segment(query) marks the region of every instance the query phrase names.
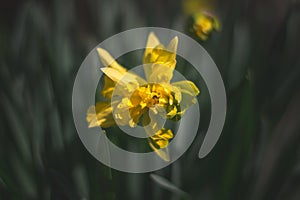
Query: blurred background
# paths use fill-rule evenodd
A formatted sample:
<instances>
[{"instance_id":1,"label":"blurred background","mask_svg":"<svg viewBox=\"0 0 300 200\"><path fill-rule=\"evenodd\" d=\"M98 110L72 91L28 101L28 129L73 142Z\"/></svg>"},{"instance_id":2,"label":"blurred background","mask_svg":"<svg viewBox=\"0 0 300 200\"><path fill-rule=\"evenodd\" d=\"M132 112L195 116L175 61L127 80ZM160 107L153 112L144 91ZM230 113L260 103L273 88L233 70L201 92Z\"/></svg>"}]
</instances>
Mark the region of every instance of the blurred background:
<instances>
[{"instance_id":1,"label":"blurred background","mask_svg":"<svg viewBox=\"0 0 300 200\"><path fill-rule=\"evenodd\" d=\"M230 0L224 1L176 0L55 0L51 1L15 0L1 0L0 15L0 180L0 199L129 199L168 199L177 200L182 199L211 200L254 199L252 200L271 199L300 199L300 22L300 0ZM144 26L153 26L169 28L182 32L194 38L207 50L218 66L225 84L228 101L228 111L224 129L218 143L210 154L203 159L198 159L197 154L202 142L206 127L201 125L198 136L184 156L168 167L152 173L138 174L128 174L111 169L100 163L89 154L79 139L73 122L71 106L72 88L78 68L85 57L94 47L107 38L121 31ZM207 33L198 22L199 16L204 16L212 25ZM204 112L209 114L210 105L204 101ZM204 122L209 120L209 115L200 114ZM184 74L188 77L193 73L188 71ZM201 31L206 32L204 38Z\"/></svg>"}]
</instances>

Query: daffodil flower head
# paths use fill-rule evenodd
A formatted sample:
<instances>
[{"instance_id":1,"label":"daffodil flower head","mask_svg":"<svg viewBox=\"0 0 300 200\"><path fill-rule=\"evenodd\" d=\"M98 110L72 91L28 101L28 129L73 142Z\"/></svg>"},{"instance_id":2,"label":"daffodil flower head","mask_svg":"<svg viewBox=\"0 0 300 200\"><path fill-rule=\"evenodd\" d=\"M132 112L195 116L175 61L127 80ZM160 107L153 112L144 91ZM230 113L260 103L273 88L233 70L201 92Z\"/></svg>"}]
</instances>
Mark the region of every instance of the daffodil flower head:
<instances>
[{"instance_id":1,"label":"daffodil flower head","mask_svg":"<svg viewBox=\"0 0 300 200\"><path fill-rule=\"evenodd\" d=\"M89 108L87 114L87 121L90 127L99 126L103 128L107 128L114 125L123 126L127 126L134 128L139 125L143 127L148 136L149 145L157 154L161 158L166 161L170 160L168 149L169 142L173 137L172 130L164 128L164 124L165 120L178 121L188 108L197 102L196 97L199 93L199 90L193 82L186 80L175 82L171 82L176 64L176 54L178 43L178 38L174 37L167 46L162 45L154 33L150 33L147 42L143 58L143 67L145 78L144 78L120 65L107 51L101 48L96 49L100 58L105 67L101 69L104 74L104 86L101 92L102 96L106 98L106 102L99 102Z\"/></svg>"},{"instance_id":2,"label":"daffodil flower head","mask_svg":"<svg viewBox=\"0 0 300 200\"><path fill-rule=\"evenodd\" d=\"M220 31L220 23L217 17L212 14L208 12L203 11L201 12L195 13L193 16L193 30L197 37L204 41L207 40L209 35L214 31Z\"/></svg>"}]
</instances>

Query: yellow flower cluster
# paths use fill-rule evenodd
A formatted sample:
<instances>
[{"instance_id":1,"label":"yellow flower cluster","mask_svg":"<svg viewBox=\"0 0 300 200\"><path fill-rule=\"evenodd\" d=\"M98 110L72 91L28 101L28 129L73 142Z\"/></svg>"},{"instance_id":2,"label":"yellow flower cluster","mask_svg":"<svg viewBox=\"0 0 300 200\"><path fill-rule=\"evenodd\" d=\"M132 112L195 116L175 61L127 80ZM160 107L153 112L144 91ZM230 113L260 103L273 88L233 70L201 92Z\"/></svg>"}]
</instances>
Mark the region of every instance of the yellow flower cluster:
<instances>
[{"instance_id":1,"label":"yellow flower cluster","mask_svg":"<svg viewBox=\"0 0 300 200\"><path fill-rule=\"evenodd\" d=\"M106 102L98 102L95 106L91 106L88 110L86 119L90 127L99 126L103 128L107 128L115 125L124 126L128 125L133 128L141 123L148 135L149 146L164 160L169 161L170 159L168 149L169 140L173 138L172 130L163 128L155 119L162 118L177 121L191 105L196 103L196 97L200 92L193 82L187 80L171 83L171 81L176 64L176 54L178 42L178 38L174 37L166 47L162 45L154 33L150 33L147 42L143 58L143 64L146 80L137 75L129 71L118 63L112 57L107 51L101 48L97 49L100 58L105 67L100 69L104 72L104 86L101 93L107 100ZM112 98L117 95L121 98Z\"/></svg>"}]
</instances>

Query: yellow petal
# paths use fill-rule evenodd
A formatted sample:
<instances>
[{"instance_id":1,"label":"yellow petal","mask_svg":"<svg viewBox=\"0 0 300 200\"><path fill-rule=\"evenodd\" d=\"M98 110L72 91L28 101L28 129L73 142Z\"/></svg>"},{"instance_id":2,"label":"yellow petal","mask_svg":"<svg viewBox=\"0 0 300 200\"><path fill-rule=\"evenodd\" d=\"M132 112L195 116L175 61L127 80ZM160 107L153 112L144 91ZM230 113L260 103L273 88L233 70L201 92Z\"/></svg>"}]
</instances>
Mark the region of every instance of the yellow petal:
<instances>
[{"instance_id":1,"label":"yellow petal","mask_svg":"<svg viewBox=\"0 0 300 200\"><path fill-rule=\"evenodd\" d=\"M187 80L183 80L185 81L180 81L172 83L171 85L176 87L180 88L181 91L189 93L194 96L197 96L200 92L196 85L191 81Z\"/></svg>"},{"instance_id":2,"label":"yellow petal","mask_svg":"<svg viewBox=\"0 0 300 200\"><path fill-rule=\"evenodd\" d=\"M173 134L171 130L170 129L166 130L167 129L163 128L160 130L154 135L150 137L149 136L148 142L149 140L149 145L155 152L160 157L164 160L166 161L170 161L170 158L168 148L169 140L173 138Z\"/></svg>"},{"instance_id":3,"label":"yellow petal","mask_svg":"<svg viewBox=\"0 0 300 200\"><path fill-rule=\"evenodd\" d=\"M122 73L117 70L113 68L106 67L104 68L100 68L105 75L109 77L109 78L115 82L117 82L122 79L122 78L126 72L124 73Z\"/></svg>"},{"instance_id":4,"label":"yellow petal","mask_svg":"<svg viewBox=\"0 0 300 200\"><path fill-rule=\"evenodd\" d=\"M162 128L162 129L158 131L155 135L151 137L154 140L169 140L173 138L173 134L171 130L169 129ZM158 146L161 148L165 148L167 146Z\"/></svg>"},{"instance_id":5,"label":"yellow petal","mask_svg":"<svg viewBox=\"0 0 300 200\"><path fill-rule=\"evenodd\" d=\"M152 32L151 32L148 37L147 43L146 46L146 51L147 49L149 50L155 47L160 44L160 42L156 35Z\"/></svg>"},{"instance_id":6,"label":"yellow petal","mask_svg":"<svg viewBox=\"0 0 300 200\"><path fill-rule=\"evenodd\" d=\"M103 128L107 128L111 126L115 125L115 123L114 119L112 115L112 110L111 103L109 102L99 102L101 103L97 103L96 106L90 106L87 112L87 114L86 119L89 124L89 128L99 126Z\"/></svg>"},{"instance_id":7,"label":"yellow petal","mask_svg":"<svg viewBox=\"0 0 300 200\"><path fill-rule=\"evenodd\" d=\"M164 65L160 64L154 64L150 67L152 67L152 71L148 78L148 82L151 83L169 83L171 81L173 74L173 69Z\"/></svg>"},{"instance_id":8,"label":"yellow petal","mask_svg":"<svg viewBox=\"0 0 300 200\"><path fill-rule=\"evenodd\" d=\"M130 105L130 100L127 98L123 98L114 108L114 115L117 125L122 126L129 125L129 123L131 119L130 112L129 113Z\"/></svg>"},{"instance_id":9,"label":"yellow petal","mask_svg":"<svg viewBox=\"0 0 300 200\"><path fill-rule=\"evenodd\" d=\"M133 73L129 72L127 72L123 74L118 71L115 69L107 67L104 68L100 68L106 76L108 76L112 81L116 82L120 86L125 88L123 89L126 89L126 87L129 92L133 92L136 88L137 86L145 84L146 82L144 79L137 75ZM120 89L122 89L121 87Z\"/></svg>"},{"instance_id":10,"label":"yellow petal","mask_svg":"<svg viewBox=\"0 0 300 200\"><path fill-rule=\"evenodd\" d=\"M150 59L149 62L155 64L161 64L167 67L174 69L176 64L176 52L170 51L168 49L159 46L159 47L153 49L149 58ZM177 48L177 45L175 44L169 44L171 45L170 48ZM176 46L171 46L174 45Z\"/></svg>"},{"instance_id":11,"label":"yellow petal","mask_svg":"<svg viewBox=\"0 0 300 200\"><path fill-rule=\"evenodd\" d=\"M156 82L155 76L158 74L160 74L166 78L160 80L160 81L165 80L167 81L171 80L173 73L173 69L175 68L176 64L176 54L178 43L178 37L174 37L170 42L166 48L162 45L154 34L155 33L150 33L147 43L143 58L144 70L148 82ZM162 66L165 68L171 68L168 70L157 69L157 68L158 67ZM155 74L154 76L153 74L154 72Z\"/></svg>"},{"instance_id":12,"label":"yellow petal","mask_svg":"<svg viewBox=\"0 0 300 200\"><path fill-rule=\"evenodd\" d=\"M173 118L177 113L177 107L176 109L175 105L171 111L167 113L167 117L169 118Z\"/></svg>"},{"instance_id":13,"label":"yellow petal","mask_svg":"<svg viewBox=\"0 0 300 200\"><path fill-rule=\"evenodd\" d=\"M196 97L200 92L196 85L192 82L187 80L183 81L181 81L172 83L172 86L179 88L179 89L181 93L182 98L180 104L181 111L183 111L193 104L197 103L196 102Z\"/></svg>"},{"instance_id":14,"label":"yellow petal","mask_svg":"<svg viewBox=\"0 0 300 200\"><path fill-rule=\"evenodd\" d=\"M167 50L176 54L177 50L178 42L178 37L177 36L172 39L167 47Z\"/></svg>"},{"instance_id":15,"label":"yellow petal","mask_svg":"<svg viewBox=\"0 0 300 200\"><path fill-rule=\"evenodd\" d=\"M170 93L172 92L174 96L176 101L179 102L181 101L182 97L181 93L181 89L179 87L173 86L173 82L172 84L162 84L162 86L170 91Z\"/></svg>"},{"instance_id":16,"label":"yellow petal","mask_svg":"<svg viewBox=\"0 0 300 200\"><path fill-rule=\"evenodd\" d=\"M105 74L104 79L104 86L101 92L102 96L103 96L109 100L111 99L114 89L116 82L115 82L107 76Z\"/></svg>"},{"instance_id":17,"label":"yellow petal","mask_svg":"<svg viewBox=\"0 0 300 200\"><path fill-rule=\"evenodd\" d=\"M159 40L153 32L151 32L148 37L148 38L144 54L143 59L143 63L145 64L150 63L151 55L152 50L157 46L161 43L160 42ZM151 73L151 69L150 66L144 66L144 70L146 78L148 79L148 77Z\"/></svg>"},{"instance_id":18,"label":"yellow petal","mask_svg":"<svg viewBox=\"0 0 300 200\"><path fill-rule=\"evenodd\" d=\"M100 58L105 67L110 67L116 70L120 73L122 74L126 73L127 70L119 64L118 63L107 51L101 48L97 48L97 51Z\"/></svg>"},{"instance_id":19,"label":"yellow petal","mask_svg":"<svg viewBox=\"0 0 300 200\"><path fill-rule=\"evenodd\" d=\"M170 156L169 151L167 147L165 148L159 149L155 146L153 144L149 139L149 145L154 152L162 159L167 162L171 161L170 160Z\"/></svg>"}]
</instances>

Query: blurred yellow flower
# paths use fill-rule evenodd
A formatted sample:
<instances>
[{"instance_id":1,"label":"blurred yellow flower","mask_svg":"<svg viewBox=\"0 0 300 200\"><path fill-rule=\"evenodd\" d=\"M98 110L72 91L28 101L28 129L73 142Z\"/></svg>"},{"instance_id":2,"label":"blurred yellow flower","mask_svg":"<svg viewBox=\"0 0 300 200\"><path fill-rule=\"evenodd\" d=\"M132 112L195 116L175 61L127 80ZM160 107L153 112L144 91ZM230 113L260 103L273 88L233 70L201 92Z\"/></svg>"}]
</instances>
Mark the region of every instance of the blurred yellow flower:
<instances>
[{"instance_id":1,"label":"blurred yellow flower","mask_svg":"<svg viewBox=\"0 0 300 200\"><path fill-rule=\"evenodd\" d=\"M183 3L183 12L192 18L192 24L189 24L189 30L198 38L203 41L207 40L209 36L214 30L216 31L220 31L221 25L219 19L213 14L215 10L215 1L213 0L184 0Z\"/></svg>"},{"instance_id":2,"label":"blurred yellow flower","mask_svg":"<svg viewBox=\"0 0 300 200\"><path fill-rule=\"evenodd\" d=\"M219 31L220 29L220 23L218 19L214 16L209 13L205 12L200 12L193 15L194 24L193 22L193 29L196 35L202 40L207 40L208 37L210 33L214 30Z\"/></svg>"},{"instance_id":3,"label":"blurred yellow flower","mask_svg":"<svg viewBox=\"0 0 300 200\"><path fill-rule=\"evenodd\" d=\"M104 72L104 86L101 93L107 100L107 102L101 102L96 104L96 106L91 106L88 110L86 119L90 127L99 126L103 128L107 128L116 124L120 126L128 125L134 127L141 122L141 123L149 137L148 139L149 145L160 157L166 161L170 161L168 149L169 140L173 138L172 130L161 127L157 119L160 117L175 121L179 120L189 106L196 103L196 97L199 93L197 86L192 82L187 80L170 83L173 75L173 71L176 65L176 55L178 38L174 37L166 47L161 44L154 33L150 33L147 42L143 58L143 64L146 80L136 74L129 72L123 67L115 61L107 51L101 48L97 49L100 58L105 67L100 69ZM113 99L113 93L122 97L119 99Z\"/></svg>"}]
</instances>

